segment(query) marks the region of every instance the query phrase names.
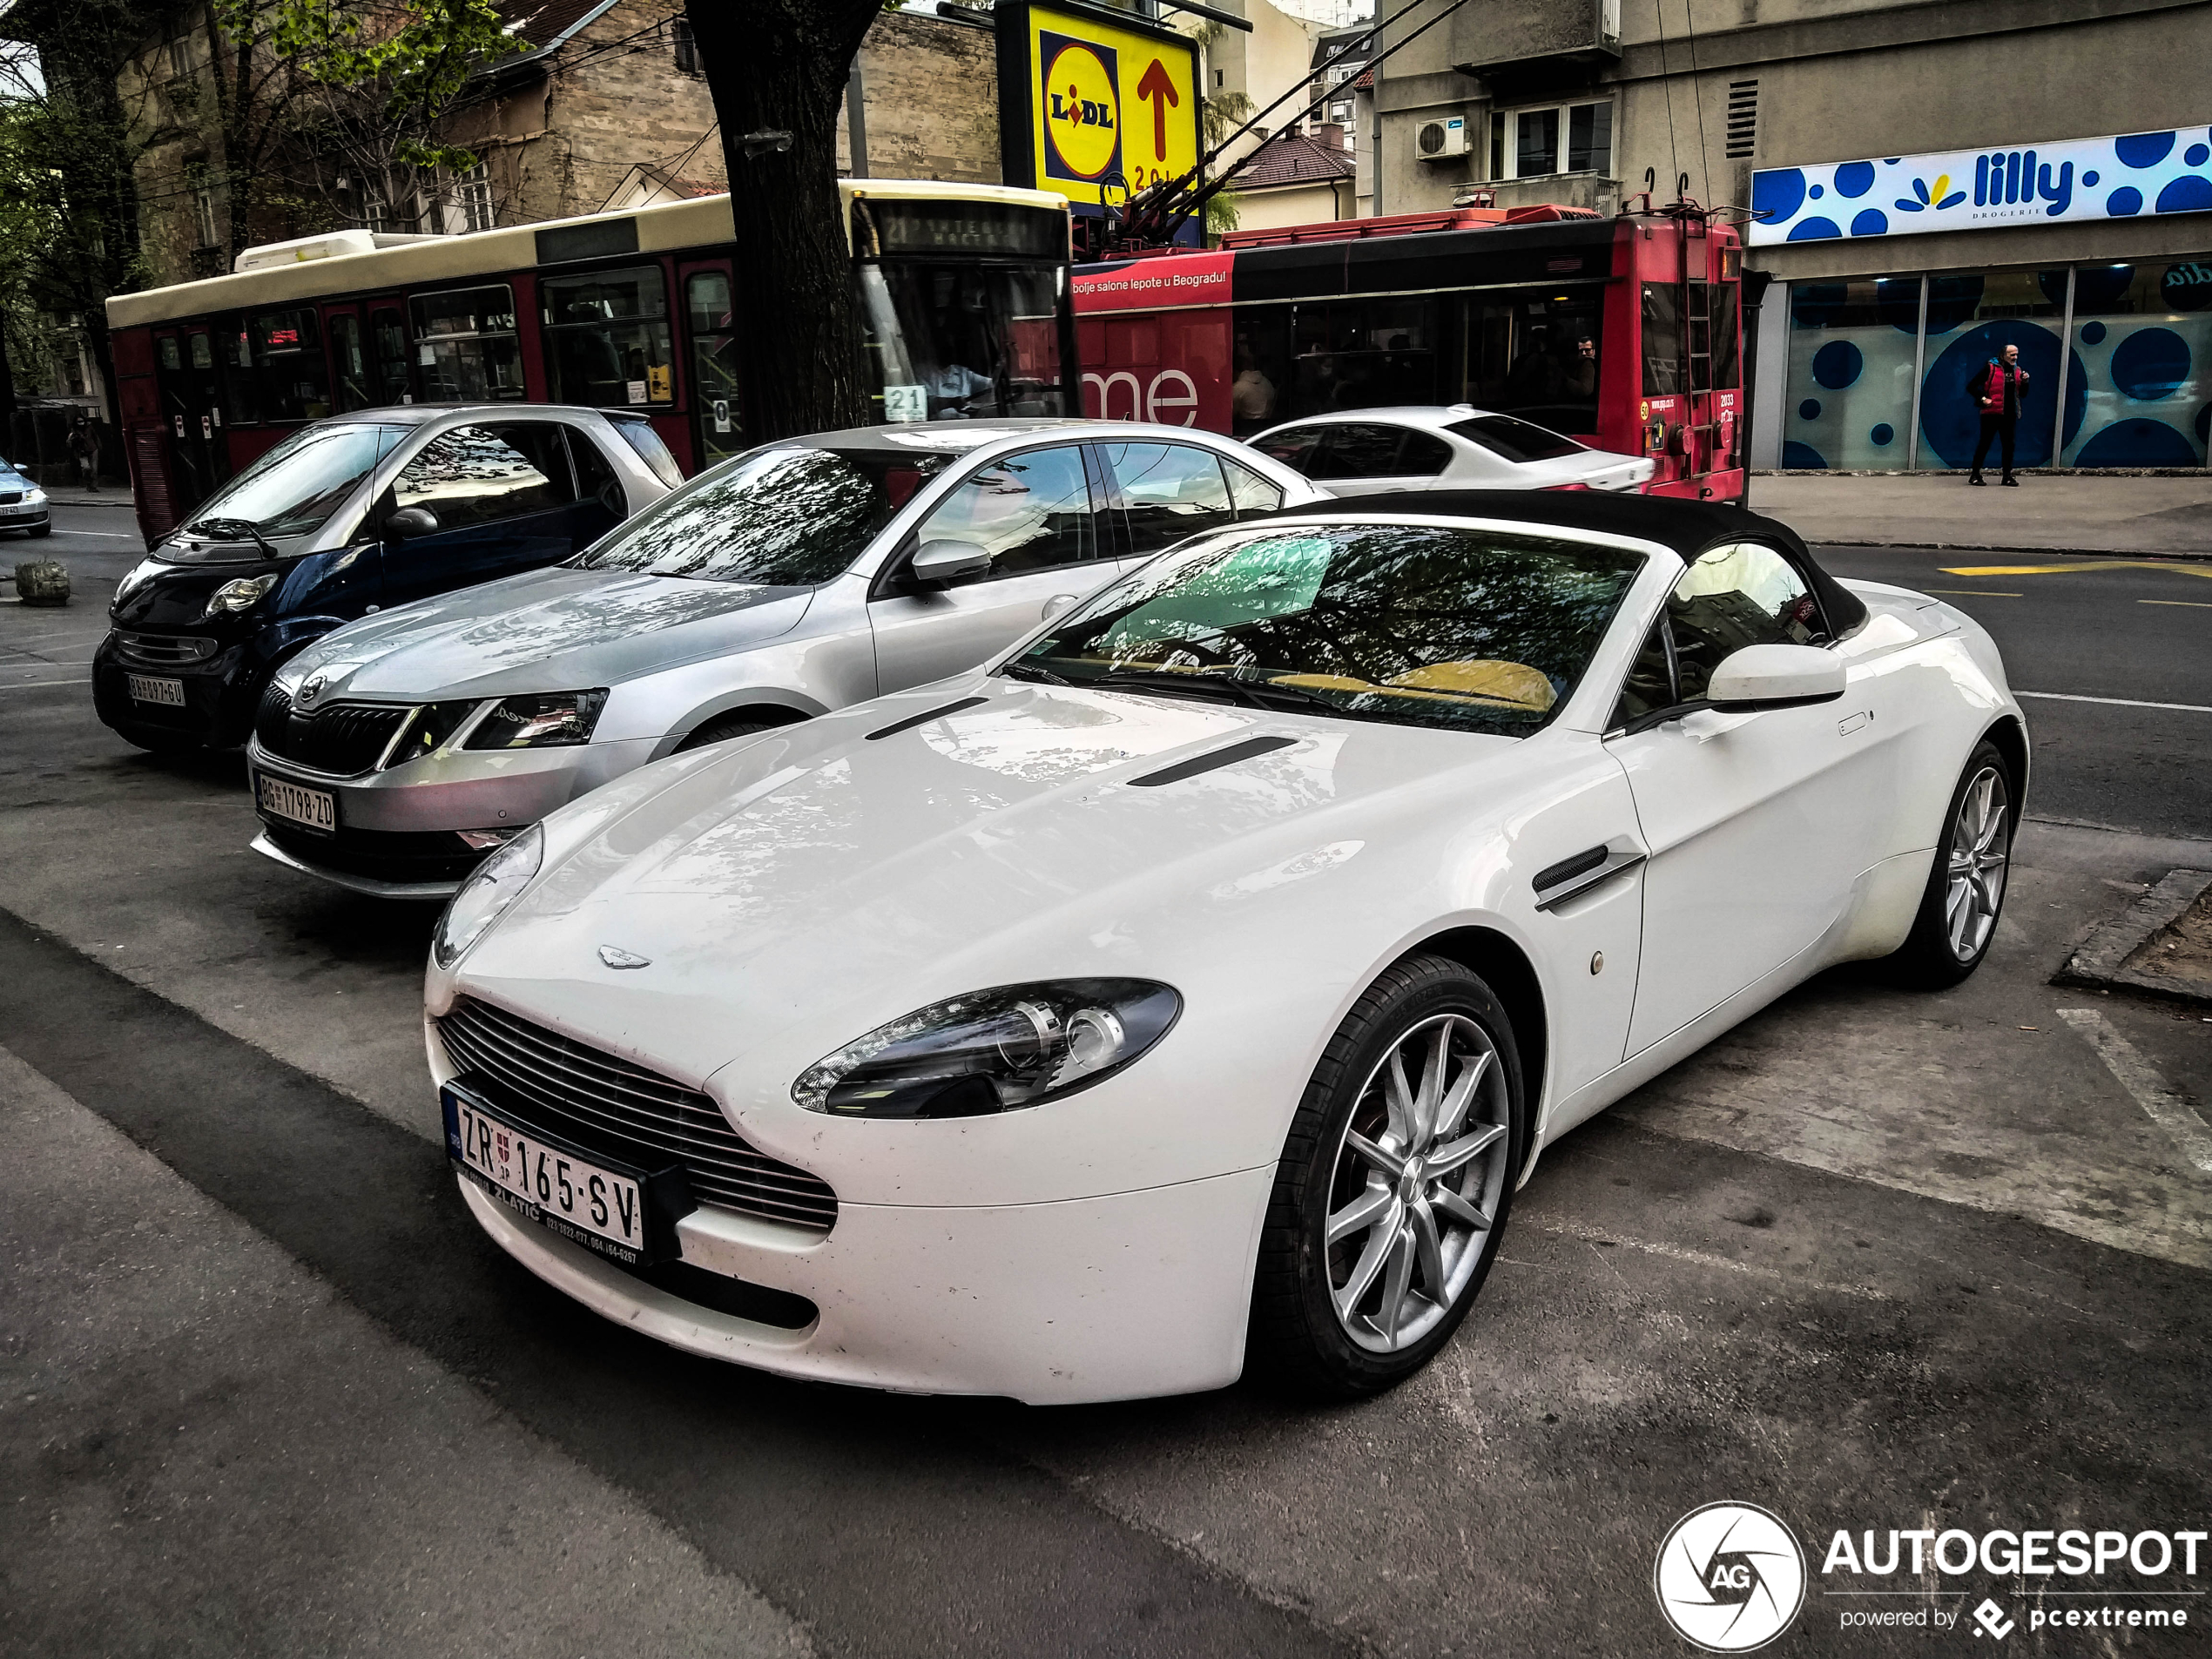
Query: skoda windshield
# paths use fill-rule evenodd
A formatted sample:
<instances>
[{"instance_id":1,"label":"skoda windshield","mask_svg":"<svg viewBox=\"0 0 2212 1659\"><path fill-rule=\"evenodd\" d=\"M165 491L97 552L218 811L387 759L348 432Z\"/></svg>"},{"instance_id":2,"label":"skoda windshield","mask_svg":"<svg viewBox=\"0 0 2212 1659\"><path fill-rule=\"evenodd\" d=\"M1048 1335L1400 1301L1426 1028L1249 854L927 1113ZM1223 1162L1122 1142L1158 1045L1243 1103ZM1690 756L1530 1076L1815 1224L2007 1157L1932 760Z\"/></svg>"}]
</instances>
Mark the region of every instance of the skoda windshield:
<instances>
[{"instance_id":1,"label":"skoda windshield","mask_svg":"<svg viewBox=\"0 0 2212 1659\"><path fill-rule=\"evenodd\" d=\"M1545 726L1578 684L1643 559L1635 553L1507 532L1431 526L1348 525L1232 533L1166 554L1090 598L999 671L1013 678L1239 703L1276 710L1523 737Z\"/></svg>"},{"instance_id":2,"label":"skoda windshield","mask_svg":"<svg viewBox=\"0 0 2212 1659\"><path fill-rule=\"evenodd\" d=\"M664 497L570 562L577 569L634 570L657 575L780 587L814 586L848 570L901 505L956 456L909 447L820 448L801 442L754 452L724 463Z\"/></svg>"},{"instance_id":3,"label":"skoda windshield","mask_svg":"<svg viewBox=\"0 0 2212 1659\"><path fill-rule=\"evenodd\" d=\"M411 429L408 427L352 421L334 421L309 426L293 434L195 508L179 534L203 537L211 543L196 547L173 540L158 550L157 556L172 563L233 562L260 557L277 550L268 545L280 538L304 536L320 529Z\"/></svg>"}]
</instances>

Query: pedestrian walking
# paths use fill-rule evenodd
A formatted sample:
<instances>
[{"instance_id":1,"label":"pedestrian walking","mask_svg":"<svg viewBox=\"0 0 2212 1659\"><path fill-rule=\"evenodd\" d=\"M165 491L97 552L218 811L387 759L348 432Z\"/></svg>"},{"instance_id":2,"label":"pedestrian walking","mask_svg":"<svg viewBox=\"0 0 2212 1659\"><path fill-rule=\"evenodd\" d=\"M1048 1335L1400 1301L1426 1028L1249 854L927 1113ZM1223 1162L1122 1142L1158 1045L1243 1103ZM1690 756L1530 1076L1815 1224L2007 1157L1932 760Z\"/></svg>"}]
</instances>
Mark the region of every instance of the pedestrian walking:
<instances>
[{"instance_id":1,"label":"pedestrian walking","mask_svg":"<svg viewBox=\"0 0 2212 1659\"><path fill-rule=\"evenodd\" d=\"M2019 415L2030 375L2018 365L2019 347L2009 343L2002 348L2001 359L1993 359L1979 371L1968 388L1979 413L1979 432L1968 482L1973 485L1985 485L1982 469L1993 438L1999 442L2002 465L2001 484L2018 487L2014 471L2016 435Z\"/></svg>"},{"instance_id":2,"label":"pedestrian walking","mask_svg":"<svg viewBox=\"0 0 2212 1659\"><path fill-rule=\"evenodd\" d=\"M80 419L72 428L68 441L68 448L74 460L80 483L89 490L98 491L98 437L91 421Z\"/></svg>"}]
</instances>

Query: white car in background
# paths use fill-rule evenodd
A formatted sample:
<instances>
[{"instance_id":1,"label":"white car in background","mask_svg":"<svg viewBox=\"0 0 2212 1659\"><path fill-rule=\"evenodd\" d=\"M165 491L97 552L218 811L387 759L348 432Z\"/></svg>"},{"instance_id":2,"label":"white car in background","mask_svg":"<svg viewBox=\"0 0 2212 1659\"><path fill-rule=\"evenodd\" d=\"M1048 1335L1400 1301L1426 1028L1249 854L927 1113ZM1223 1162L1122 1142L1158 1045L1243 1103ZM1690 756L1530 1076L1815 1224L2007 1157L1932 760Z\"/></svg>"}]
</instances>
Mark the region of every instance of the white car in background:
<instances>
[{"instance_id":1,"label":"white car in background","mask_svg":"<svg viewBox=\"0 0 2212 1659\"><path fill-rule=\"evenodd\" d=\"M1339 496L1432 489L1583 489L1638 492L1656 472L1652 460L1596 449L1517 417L1460 404L1447 407L1407 406L1352 410L1293 421L1256 435L1247 443Z\"/></svg>"},{"instance_id":2,"label":"white car in background","mask_svg":"<svg viewBox=\"0 0 2212 1659\"><path fill-rule=\"evenodd\" d=\"M1194 537L1109 583L982 668L740 742L664 759L554 813L494 854L441 918L425 985L429 1060L462 1193L483 1230L536 1274L628 1328L693 1352L818 1380L1069 1403L1217 1387L1253 1367L1325 1396L1369 1393L1408 1377L1449 1340L1495 1258L1514 1192L1542 1147L1825 967L1869 958L1924 986L1961 981L1989 949L2028 766L2026 732L1995 646L1973 620L1922 594L1830 578L1782 524L1733 508L1636 496L1447 492L1400 502L1295 506Z\"/></svg>"}]
</instances>

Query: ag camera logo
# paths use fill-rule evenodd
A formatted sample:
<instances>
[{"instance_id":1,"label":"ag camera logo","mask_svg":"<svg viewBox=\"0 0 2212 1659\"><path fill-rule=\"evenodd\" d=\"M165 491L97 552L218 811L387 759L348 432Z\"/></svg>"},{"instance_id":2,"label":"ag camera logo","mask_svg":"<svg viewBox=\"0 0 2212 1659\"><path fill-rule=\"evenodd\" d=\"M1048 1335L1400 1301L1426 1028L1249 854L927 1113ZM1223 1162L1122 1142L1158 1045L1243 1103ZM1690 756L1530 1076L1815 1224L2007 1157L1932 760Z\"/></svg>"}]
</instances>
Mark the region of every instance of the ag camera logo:
<instances>
[{"instance_id":1,"label":"ag camera logo","mask_svg":"<svg viewBox=\"0 0 2212 1659\"><path fill-rule=\"evenodd\" d=\"M1777 1638L1792 1622L1805 1598L1807 1571L1802 1549L1784 1522L1762 1507L1733 1502L1715 1502L1692 1511L1676 1522L1662 1542L1654 1568L1654 1589L1663 1615L1679 1635L1708 1652L1730 1654L1754 1651Z\"/></svg>"}]
</instances>

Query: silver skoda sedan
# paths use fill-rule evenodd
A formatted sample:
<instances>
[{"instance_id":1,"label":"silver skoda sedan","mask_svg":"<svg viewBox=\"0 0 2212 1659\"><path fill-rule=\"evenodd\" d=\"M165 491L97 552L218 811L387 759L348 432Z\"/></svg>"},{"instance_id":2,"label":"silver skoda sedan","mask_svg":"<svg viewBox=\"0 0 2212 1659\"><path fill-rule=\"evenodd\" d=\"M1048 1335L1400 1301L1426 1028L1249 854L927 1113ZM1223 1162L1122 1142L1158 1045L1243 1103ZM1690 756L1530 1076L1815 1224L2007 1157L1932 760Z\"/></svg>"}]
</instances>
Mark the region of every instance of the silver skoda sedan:
<instances>
[{"instance_id":1,"label":"silver skoda sedan","mask_svg":"<svg viewBox=\"0 0 2212 1659\"><path fill-rule=\"evenodd\" d=\"M261 700L247 754L261 832L253 847L278 861L360 893L420 900L448 896L487 853L558 806L637 765L678 750L733 738L965 671L1170 543L1254 513L1329 498L1291 469L1231 441L1193 429L1123 422L1019 420L878 427L791 439L737 456L673 491L566 563L417 603L342 627L285 664Z\"/></svg>"}]
</instances>

